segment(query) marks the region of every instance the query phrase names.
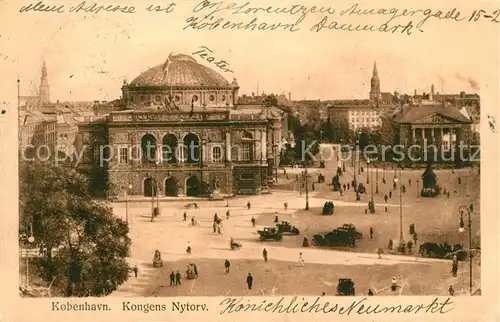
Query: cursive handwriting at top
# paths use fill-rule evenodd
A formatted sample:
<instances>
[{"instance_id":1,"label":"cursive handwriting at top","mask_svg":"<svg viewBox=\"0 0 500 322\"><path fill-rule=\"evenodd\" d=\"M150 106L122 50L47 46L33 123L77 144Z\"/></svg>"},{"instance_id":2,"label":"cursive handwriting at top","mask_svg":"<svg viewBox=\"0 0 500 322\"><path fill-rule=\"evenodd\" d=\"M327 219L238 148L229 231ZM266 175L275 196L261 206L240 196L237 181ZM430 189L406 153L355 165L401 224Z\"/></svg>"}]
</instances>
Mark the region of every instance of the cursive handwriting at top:
<instances>
[{"instance_id":1,"label":"cursive handwriting at top","mask_svg":"<svg viewBox=\"0 0 500 322\"><path fill-rule=\"evenodd\" d=\"M213 64L221 69L225 72L229 72L234 73L234 71L226 67L230 64L223 60L220 60L216 61L215 57L212 56L213 52L212 50L205 46L201 46L199 51L192 53L193 57L195 55L201 56L200 57L208 62Z\"/></svg>"},{"instance_id":2,"label":"cursive handwriting at top","mask_svg":"<svg viewBox=\"0 0 500 322\"><path fill-rule=\"evenodd\" d=\"M360 5L357 3L344 10L340 11L340 16L368 16L372 15L387 16L390 18L384 23L388 24L394 20L401 17L414 17L415 15L424 16L415 26L420 29L430 18L443 19L449 19L458 22L465 19L456 8L449 10L445 13L442 10L434 11L430 9L418 9L414 10L391 8L385 8L375 9L371 8L367 9L360 8Z\"/></svg>"}]
</instances>

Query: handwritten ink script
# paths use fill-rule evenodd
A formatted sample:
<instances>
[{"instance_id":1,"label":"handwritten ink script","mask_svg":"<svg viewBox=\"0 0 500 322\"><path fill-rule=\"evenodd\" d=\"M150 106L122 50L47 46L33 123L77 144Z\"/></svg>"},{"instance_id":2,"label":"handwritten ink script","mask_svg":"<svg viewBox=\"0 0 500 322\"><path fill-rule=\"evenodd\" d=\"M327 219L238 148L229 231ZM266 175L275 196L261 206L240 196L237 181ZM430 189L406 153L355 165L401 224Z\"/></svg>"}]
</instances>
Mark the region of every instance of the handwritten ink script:
<instances>
[{"instance_id":1,"label":"handwritten ink script","mask_svg":"<svg viewBox=\"0 0 500 322\"><path fill-rule=\"evenodd\" d=\"M201 46L199 51L193 52L192 54L193 56L197 55L198 56L210 63L212 63L219 68L225 72L229 72L233 73L235 72L228 68L229 64L229 63L223 60L216 60L214 56L213 55L213 51L207 47L205 46Z\"/></svg>"},{"instance_id":2,"label":"handwritten ink script","mask_svg":"<svg viewBox=\"0 0 500 322\"><path fill-rule=\"evenodd\" d=\"M294 297L290 300L287 300L283 297L276 301L260 300L252 298L226 298L218 305L221 309L220 314L228 314L240 312L268 312L284 314L299 313L316 313L346 315L372 315L389 313L396 314L415 314L419 313L432 314L444 314L454 310L454 304L449 297L440 302L437 297L427 303L422 303L411 305L398 305L390 306L373 304L366 298L359 300L355 300L348 306L331 303L327 300L321 297L317 297L313 303L309 302L303 298Z\"/></svg>"},{"instance_id":3,"label":"handwritten ink script","mask_svg":"<svg viewBox=\"0 0 500 322\"><path fill-rule=\"evenodd\" d=\"M182 10L182 14L186 14L184 25L180 27L184 30L228 30L296 32L300 31L319 32L331 31L342 32L374 32L396 34L411 35L416 31L423 32L431 26L431 21L439 21L457 24L472 23L484 23L495 24L500 22L500 9L492 10L479 9L466 11L452 7L445 9L437 10L426 8L415 9L395 8L378 8L370 7L365 4L356 3L343 7L304 5L300 4L276 6L267 5L263 6L253 5L250 1L236 2L202 0L197 2L185 1L156 4L152 3L146 3L140 7L125 5L116 5L87 1L82 1L74 5L60 4L46 4L43 0L19 7L19 13L34 13L32 12L59 14L135 14L140 12L173 14Z\"/></svg>"}]
</instances>

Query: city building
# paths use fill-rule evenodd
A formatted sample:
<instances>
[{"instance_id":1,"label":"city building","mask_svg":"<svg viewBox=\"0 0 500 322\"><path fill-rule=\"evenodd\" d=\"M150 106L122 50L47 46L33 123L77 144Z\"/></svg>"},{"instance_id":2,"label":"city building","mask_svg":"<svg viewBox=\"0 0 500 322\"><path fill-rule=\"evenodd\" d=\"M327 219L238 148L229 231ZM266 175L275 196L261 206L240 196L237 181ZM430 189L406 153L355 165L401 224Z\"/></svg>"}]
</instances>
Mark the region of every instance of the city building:
<instances>
[{"instance_id":1,"label":"city building","mask_svg":"<svg viewBox=\"0 0 500 322\"><path fill-rule=\"evenodd\" d=\"M284 133L282 128L284 113L276 108L259 105L238 105L238 84L235 78L231 83L218 73L199 63L190 56L182 54L171 54L165 62L142 73L129 83L125 81L122 87L123 110L113 111L99 119L79 123L78 147L83 150L83 159L79 169L89 175L93 184L108 190L109 196L138 195L184 196L195 197L219 193L227 196L235 194L258 194L266 192L276 166ZM110 147L103 152L103 146Z\"/></svg>"},{"instance_id":2,"label":"city building","mask_svg":"<svg viewBox=\"0 0 500 322\"><path fill-rule=\"evenodd\" d=\"M33 110L29 111L23 110L19 110L19 150L27 156L32 157L37 150L40 156L51 154L55 149L57 141L57 119L54 117L45 115L39 111Z\"/></svg>"},{"instance_id":3,"label":"city building","mask_svg":"<svg viewBox=\"0 0 500 322\"><path fill-rule=\"evenodd\" d=\"M442 156L450 157L452 153L457 153L460 143L466 146L471 144L471 120L463 115L454 107L442 103L440 104L415 105L400 108L399 111L392 115L392 121L395 129L394 144L400 145L407 149L411 145L417 145L421 147L421 151L432 145L436 146L437 150L445 152L436 154L439 159ZM459 155L455 155L453 161L459 161ZM442 160L429 159L425 162L441 161ZM429 154L428 157L434 159L433 154Z\"/></svg>"}]
</instances>

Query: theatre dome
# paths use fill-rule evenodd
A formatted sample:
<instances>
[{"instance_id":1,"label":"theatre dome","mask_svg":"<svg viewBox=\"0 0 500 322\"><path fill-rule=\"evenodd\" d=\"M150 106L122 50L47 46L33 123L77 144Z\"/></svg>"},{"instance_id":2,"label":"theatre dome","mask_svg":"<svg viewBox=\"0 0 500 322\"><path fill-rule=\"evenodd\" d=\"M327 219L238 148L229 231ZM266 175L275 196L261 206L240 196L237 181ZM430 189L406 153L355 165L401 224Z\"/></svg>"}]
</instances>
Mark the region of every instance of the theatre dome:
<instances>
[{"instance_id":1,"label":"theatre dome","mask_svg":"<svg viewBox=\"0 0 500 322\"><path fill-rule=\"evenodd\" d=\"M149 69L138 76L129 84L133 86L195 86L226 87L231 84L220 74L209 68L196 62L196 60L190 56L183 54L179 54L175 55L171 54L168 58L165 63L161 64Z\"/></svg>"}]
</instances>

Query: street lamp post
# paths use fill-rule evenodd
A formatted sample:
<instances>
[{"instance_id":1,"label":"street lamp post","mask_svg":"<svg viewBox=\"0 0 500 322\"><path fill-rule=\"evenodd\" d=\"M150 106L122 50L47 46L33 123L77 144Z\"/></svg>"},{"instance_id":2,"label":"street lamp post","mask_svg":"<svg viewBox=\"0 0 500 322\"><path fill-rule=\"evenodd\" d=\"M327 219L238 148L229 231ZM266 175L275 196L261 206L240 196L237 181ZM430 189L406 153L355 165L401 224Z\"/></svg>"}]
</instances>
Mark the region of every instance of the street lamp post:
<instances>
[{"instance_id":1,"label":"street lamp post","mask_svg":"<svg viewBox=\"0 0 500 322\"><path fill-rule=\"evenodd\" d=\"M373 179L370 185L370 199L372 204L373 204ZM369 167L370 162L371 164L370 160L367 160L367 178L369 178L371 169ZM367 179L367 183L369 182Z\"/></svg>"},{"instance_id":2,"label":"street lamp post","mask_svg":"<svg viewBox=\"0 0 500 322\"><path fill-rule=\"evenodd\" d=\"M398 180L398 178L395 179L396 183L398 183L399 193L399 198L400 222L400 229L399 244L401 247L404 243L403 236L403 223L402 204L403 201L402 196L402 192L401 179L401 175Z\"/></svg>"},{"instance_id":3,"label":"street lamp post","mask_svg":"<svg viewBox=\"0 0 500 322\"><path fill-rule=\"evenodd\" d=\"M125 194L126 198L126 221L128 224L128 196L129 190L130 190L133 188L132 184L129 184L126 188L126 192L125 190L126 196Z\"/></svg>"},{"instance_id":4,"label":"street lamp post","mask_svg":"<svg viewBox=\"0 0 500 322\"><path fill-rule=\"evenodd\" d=\"M366 183L369 184L370 184L370 167L369 169L370 160L367 160L366 165L367 163L367 179Z\"/></svg>"},{"instance_id":5,"label":"street lamp post","mask_svg":"<svg viewBox=\"0 0 500 322\"><path fill-rule=\"evenodd\" d=\"M378 182L378 168L375 164L376 174L376 184L375 193L377 194L379 193Z\"/></svg>"},{"instance_id":6,"label":"street lamp post","mask_svg":"<svg viewBox=\"0 0 500 322\"><path fill-rule=\"evenodd\" d=\"M28 288L29 282L29 245L33 243L35 240L33 236L33 232L32 225L30 222L30 235L27 239L28 243L26 245L26 284L26 288Z\"/></svg>"},{"instance_id":7,"label":"street lamp post","mask_svg":"<svg viewBox=\"0 0 500 322\"><path fill-rule=\"evenodd\" d=\"M305 210L309 210L309 203L308 188L307 175L308 177L307 168L306 166L304 173L305 179L305 189L306 201Z\"/></svg>"},{"instance_id":8,"label":"street lamp post","mask_svg":"<svg viewBox=\"0 0 500 322\"><path fill-rule=\"evenodd\" d=\"M417 178L416 182L417 190L416 188L417 192L417 197L418 199L420 195L419 186L419 181Z\"/></svg>"},{"instance_id":9,"label":"street lamp post","mask_svg":"<svg viewBox=\"0 0 500 322\"><path fill-rule=\"evenodd\" d=\"M459 207L460 215L460 221L459 232L461 233L465 231L463 218L464 212L466 212L468 217L468 243L469 251L468 249L469 259L469 283L470 295L472 295L473 291L473 276L472 253L472 229L471 212L467 206L463 205Z\"/></svg>"}]
</instances>

